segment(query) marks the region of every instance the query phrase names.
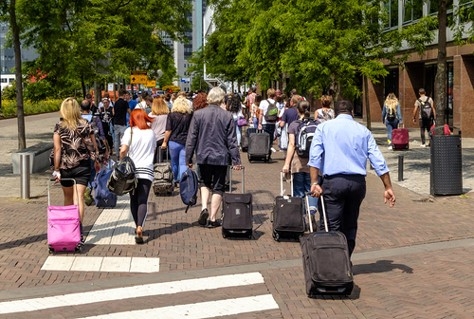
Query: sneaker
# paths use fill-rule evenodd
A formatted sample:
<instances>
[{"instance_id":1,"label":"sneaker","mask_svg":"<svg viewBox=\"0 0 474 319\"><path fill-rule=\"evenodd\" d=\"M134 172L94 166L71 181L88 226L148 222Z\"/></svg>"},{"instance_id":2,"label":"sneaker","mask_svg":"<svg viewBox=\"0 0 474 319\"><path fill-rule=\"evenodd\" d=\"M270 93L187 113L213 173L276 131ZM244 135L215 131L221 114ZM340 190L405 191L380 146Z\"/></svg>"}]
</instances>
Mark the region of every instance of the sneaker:
<instances>
[{"instance_id":1,"label":"sneaker","mask_svg":"<svg viewBox=\"0 0 474 319\"><path fill-rule=\"evenodd\" d=\"M394 148L390 145L389 147L388 145L388 149L391 150Z\"/></svg>"},{"instance_id":2,"label":"sneaker","mask_svg":"<svg viewBox=\"0 0 474 319\"><path fill-rule=\"evenodd\" d=\"M207 219L209 216L208 209L206 208L201 211L198 221L198 224L202 226L206 226L207 220Z\"/></svg>"},{"instance_id":3,"label":"sneaker","mask_svg":"<svg viewBox=\"0 0 474 319\"><path fill-rule=\"evenodd\" d=\"M387 139L387 144L390 145L391 145L391 140L389 139Z\"/></svg>"},{"instance_id":4,"label":"sneaker","mask_svg":"<svg viewBox=\"0 0 474 319\"><path fill-rule=\"evenodd\" d=\"M273 147L271 147L271 151L273 152L277 152L275 148Z\"/></svg>"},{"instance_id":5,"label":"sneaker","mask_svg":"<svg viewBox=\"0 0 474 319\"><path fill-rule=\"evenodd\" d=\"M420 148L421 147L424 147L422 148L426 147L426 144L421 144Z\"/></svg>"}]
</instances>

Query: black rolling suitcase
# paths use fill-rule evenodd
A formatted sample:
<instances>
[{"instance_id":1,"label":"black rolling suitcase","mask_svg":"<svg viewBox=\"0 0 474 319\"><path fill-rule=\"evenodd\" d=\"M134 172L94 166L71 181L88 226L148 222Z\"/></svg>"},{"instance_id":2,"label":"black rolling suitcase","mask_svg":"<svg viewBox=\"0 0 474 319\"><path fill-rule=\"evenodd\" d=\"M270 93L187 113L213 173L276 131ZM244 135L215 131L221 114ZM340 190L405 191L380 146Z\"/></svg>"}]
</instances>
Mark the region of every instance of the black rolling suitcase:
<instances>
[{"instance_id":1,"label":"black rolling suitcase","mask_svg":"<svg viewBox=\"0 0 474 319\"><path fill-rule=\"evenodd\" d=\"M329 231L323 196L320 197L321 202L325 231L314 232L300 238L301 245L302 249L304 274L306 285L306 292L309 297L315 297L318 295L350 295L353 288L353 276L346 237L343 233L336 231ZM308 221L311 227L311 220L309 212L308 215Z\"/></svg>"},{"instance_id":2,"label":"black rolling suitcase","mask_svg":"<svg viewBox=\"0 0 474 319\"><path fill-rule=\"evenodd\" d=\"M270 158L270 144L271 142L270 135L266 132L262 130L258 130L255 132L250 132L249 135L248 148L247 152L249 163L253 160L262 160L268 162Z\"/></svg>"},{"instance_id":3,"label":"black rolling suitcase","mask_svg":"<svg viewBox=\"0 0 474 319\"><path fill-rule=\"evenodd\" d=\"M251 240L253 229L253 219L252 196L250 193L245 193L245 178L244 169L242 169L242 193L232 193L232 176L229 177L230 181L230 193L223 193L222 212L222 235L224 238L229 237L245 237Z\"/></svg>"},{"instance_id":4,"label":"black rolling suitcase","mask_svg":"<svg viewBox=\"0 0 474 319\"><path fill-rule=\"evenodd\" d=\"M285 175L282 171L280 174L280 196L276 196L274 207L272 213L273 231L272 233L274 240L278 241L283 238L292 238L297 239L304 234L305 230L304 209L304 202L302 197L293 197L293 176L291 175L290 183L291 193L290 195L284 195L285 191L283 185Z\"/></svg>"},{"instance_id":5,"label":"black rolling suitcase","mask_svg":"<svg viewBox=\"0 0 474 319\"><path fill-rule=\"evenodd\" d=\"M249 141L248 136L248 129L251 129L247 127L241 127L241 136L240 147L243 153L248 151L248 145Z\"/></svg>"}]
</instances>

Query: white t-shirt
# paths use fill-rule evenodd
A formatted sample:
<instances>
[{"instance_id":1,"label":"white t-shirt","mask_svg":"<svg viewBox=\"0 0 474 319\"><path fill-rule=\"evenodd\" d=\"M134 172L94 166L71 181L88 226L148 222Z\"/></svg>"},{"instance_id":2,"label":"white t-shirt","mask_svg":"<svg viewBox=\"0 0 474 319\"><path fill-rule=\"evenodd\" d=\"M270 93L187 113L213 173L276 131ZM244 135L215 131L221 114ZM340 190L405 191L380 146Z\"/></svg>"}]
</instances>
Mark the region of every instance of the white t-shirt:
<instances>
[{"instance_id":1,"label":"white t-shirt","mask_svg":"<svg viewBox=\"0 0 474 319\"><path fill-rule=\"evenodd\" d=\"M154 132L152 129L140 129L136 127L133 127L133 136L131 136L131 129L129 126L125 131L121 141L121 145L129 145L129 150L128 155L133 161L135 165L137 178L142 179L147 179L153 182L154 176L154 169L153 162L156 145L156 140Z\"/></svg>"},{"instance_id":2,"label":"white t-shirt","mask_svg":"<svg viewBox=\"0 0 474 319\"><path fill-rule=\"evenodd\" d=\"M267 111L269 104L269 102L273 104L275 104L275 100L269 98L268 100L263 100L260 102L259 109L260 109L262 114L263 114L262 119L262 125L267 123L265 119L265 115Z\"/></svg>"}]
</instances>

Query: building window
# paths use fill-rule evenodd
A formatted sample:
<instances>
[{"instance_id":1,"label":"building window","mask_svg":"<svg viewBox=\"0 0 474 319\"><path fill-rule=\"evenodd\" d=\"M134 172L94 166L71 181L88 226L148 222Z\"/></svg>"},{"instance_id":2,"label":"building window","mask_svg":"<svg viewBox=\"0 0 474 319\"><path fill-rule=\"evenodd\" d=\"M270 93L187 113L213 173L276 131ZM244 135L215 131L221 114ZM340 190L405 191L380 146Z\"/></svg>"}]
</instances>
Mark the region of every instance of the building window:
<instances>
[{"instance_id":1,"label":"building window","mask_svg":"<svg viewBox=\"0 0 474 319\"><path fill-rule=\"evenodd\" d=\"M398 0L386 0L384 3L386 12L387 14L387 21L385 26L389 29L398 27Z\"/></svg>"},{"instance_id":2,"label":"building window","mask_svg":"<svg viewBox=\"0 0 474 319\"><path fill-rule=\"evenodd\" d=\"M438 12L439 5L439 1L437 0L431 0L428 2L429 10L429 15L434 14ZM448 13L452 13L453 5L453 0L447 0L447 9Z\"/></svg>"},{"instance_id":3,"label":"building window","mask_svg":"<svg viewBox=\"0 0 474 319\"><path fill-rule=\"evenodd\" d=\"M404 0L403 21L404 24L408 24L413 22L421 18L423 13L422 11L422 7L423 3L419 1L415 0Z\"/></svg>"}]
</instances>

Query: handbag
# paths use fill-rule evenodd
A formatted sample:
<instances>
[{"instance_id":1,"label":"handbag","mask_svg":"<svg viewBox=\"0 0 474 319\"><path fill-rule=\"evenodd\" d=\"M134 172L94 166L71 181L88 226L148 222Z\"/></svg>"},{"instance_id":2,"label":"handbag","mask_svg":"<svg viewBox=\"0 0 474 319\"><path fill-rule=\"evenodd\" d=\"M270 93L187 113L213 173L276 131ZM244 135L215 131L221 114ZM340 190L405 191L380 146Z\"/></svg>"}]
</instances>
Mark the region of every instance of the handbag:
<instances>
[{"instance_id":1,"label":"handbag","mask_svg":"<svg viewBox=\"0 0 474 319\"><path fill-rule=\"evenodd\" d=\"M240 127L249 125L248 124L247 119L243 118L239 118L237 121L237 125Z\"/></svg>"},{"instance_id":2,"label":"handbag","mask_svg":"<svg viewBox=\"0 0 474 319\"><path fill-rule=\"evenodd\" d=\"M110 191L119 196L129 193L134 191L137 185L138 181L136 177L136 168L134 163L132 159L127 155L121 159L114 165L112 174L110 176L107 182L107 187ZM133 129L130 127L131 133L131 137L129 146L129 150L132 142L133 133Z\"/></svg>"}]
</instances>

